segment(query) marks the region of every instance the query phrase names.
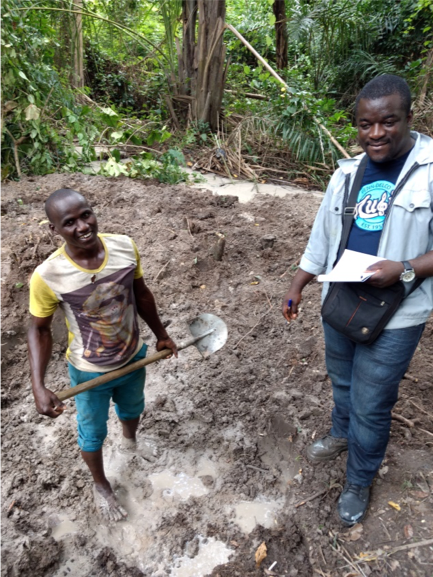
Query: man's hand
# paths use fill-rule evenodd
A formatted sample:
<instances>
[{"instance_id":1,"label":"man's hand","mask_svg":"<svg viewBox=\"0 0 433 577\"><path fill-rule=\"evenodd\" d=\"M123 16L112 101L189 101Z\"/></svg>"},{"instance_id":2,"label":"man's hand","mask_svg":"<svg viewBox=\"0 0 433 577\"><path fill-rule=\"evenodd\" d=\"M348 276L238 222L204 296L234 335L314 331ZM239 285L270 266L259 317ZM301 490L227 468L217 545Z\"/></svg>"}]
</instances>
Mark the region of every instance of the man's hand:
<instances>
[{"instance_id":1,"label":"man's hand","mask_svg":"<svg viewBox=\"0 0 433 577\"><path fill-rule=\"evenodd\" d=\"M383 260L373 264L367 268L367 271L375 271L373 275L366 281L367 283L377 287L382 288L389 286L395 283L399 280L400 276L404 269L403 262L387 260Z\"/></svg>"},{"instance_id":2,"label":"man's hand","mask_svg":"<svg viewBox=\"0 0 433 577\"><path fill-rule=\"evenodd\" d=\"M178 350L176 345L174 341L169 337L166 337L168 338L158 340L156 346L157 351L160 351L164 349L170 349L177 359L178 355ZM171 358L172 355L170 355L166 358Z\"/></svg>"},{"instance_id":3,"label":"man's hand","mask_svg":"<svg viewBox=\"0 0 433 577\"><path fill-rule=\"evenodd\" d=\"M283 298L282 307L282 313L285 319L289 322L297 318L298 311L298 307L302 299L301 291L299 292L290 288ZM289 302L291 303L289 307Z\"/></svg>"},{"instance_id":4,"label":"man's hand","mask_svg":"<svg viewBox=\"0 0 433 577\"><path fill-rule=\"evenodd\" d=\"M56 418L60 416L66 408L66 405L60 401L56 395L51 391L43 387L34 392L35 402L38 413L47 416L51 418Z\"/></svg>"},{"instance_id":5,"label":"man's hand","mask_svg":"<svg viewBox=\"0 0 433 577\"><path fill-rule=\"evenodd\" d=\"M285 319L289 322L296 319L298 314L298 307L302 299L302 292L305 286L316 276L307 272L300 268L299 267L290 286L290 287L284 297L282 305L282 313Z\"/></svg>"}]
</instances>

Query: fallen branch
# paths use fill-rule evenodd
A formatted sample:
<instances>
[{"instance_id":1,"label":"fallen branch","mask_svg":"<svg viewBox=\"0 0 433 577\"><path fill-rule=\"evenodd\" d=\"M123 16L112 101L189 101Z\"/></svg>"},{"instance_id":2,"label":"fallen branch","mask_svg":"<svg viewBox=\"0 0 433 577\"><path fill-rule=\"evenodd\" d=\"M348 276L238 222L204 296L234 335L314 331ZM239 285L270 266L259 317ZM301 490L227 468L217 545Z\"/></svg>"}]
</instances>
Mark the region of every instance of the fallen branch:
<instances>
[{"instance_id":1,"label":"fallen branch","mask_svg":"<svg viewBox=\"0 0 433 577\"><path fill-rule=\"evenodd\" d=\"M411 420L406 418L399 414L394 412L391 413L392 419L399 421L406 425L410 428L413 428L415 425L414 421Z\"/></svg>"},{"instance_id":2,"label":"fallen branch","mask_svg":"<svg viewBox=\"0 0 433 577\"><path fill-rule=\"evenodd\" d=\"M14 506L15 506L16 502L16 500L13 500L9 507L8 506L7 513L10 513Z\"/></svg>"},{"instance_id":3,"label":"fallen branch","mask_svg":"<svg viewBox=\"0 0 433 577\"><path fill-rule=\"evenodd\" d=\"M271 74L287 89L290 87L287 84L275 71L266 61L236 29L231 25L226 23L225 26L228 29L247 47L267 70ZM326 127L312 114L312 119L322 130L328 137L337 149L343 154L345 158L351 158L347 152L341 145L332 135ZM303 104L304 109L309 112L310 112L305 104Z\"/></svg>"},{"instance_id":4,"label":"fallen branch","mask_svg":"<svg viewBox=\"0 0 433 577\"><path fill-rule=\"evenodd\" d=\"M345 560L348 565L358 573L362 573L360 574L364 577L366 577L366 575L362 569L359 565L359 562L354 562L349 558L344 555L337 547L332 547L335 552Z\"/></svg>"},{"instance_id":5,"label":"fallen branch","mask_svg":"<svg viewBox=\"0 0 433 577\"><path fill-rule=\"evenodd\" d=\"M41 242L42 236L40 236L35 244L33 251L33 257L34 259L36 255L40 244Z\"/></svg>"},{"instance_id":6,"label":"fallen branch","mask_svg":"<svg viewBox=\"0 0 433 577\"><path fill-rule=\"evenodd\" d=\"M386 551L382 549L375 551L368 552L362 553L358 556L359 562L371 561L375 561L381 558L385 558L398 552L419 547L423 547L433 545L433 539L427 539L422 541L410 543L405 545L402 545Z\"/></svg>"},{"instance_id":7,"label":"fallen branch","mask_svg":"<svg viewBox=\"0 0 433 577\"><path fill-rule=\"evenodd\" d=\"M418 383L418 378L416 378L408 374L405 374L403 378L411 381L415 383Z\"/></svg>"},{"instance_id":8,"label":"fallen branch","mask_svg":"<svg viewBox=\"0 0 433 577\"><path fill-rule=\"evenodd\" d=\"M162 273L166 268L170 262L170 259L160 270L154 278L153 280L156 281Z\"/></svg>"},{"instance_id":9,"label":"fallen branch","mask_svg":"<svg viewBox=\"0 0 433 577\"><path fill-rule=\"evenodd\" d=\"M315 166L306 165L306 169L307 168L311 170L318 171L322 171L327 173L331 170L330 168L326 168Z\"/></svg>"},{"instance_id":10,"label":"fallen branch","mask_svg":"<svg viewBox=\"0 0 433 577\"><path fill-rule=\"evenodd\" d=\"M260 318L258 322L238 341L234 346L233 348L237 348L241 341L253 331L260 323L265 316L272 310L273 306L273 304Z\"/></svg>"},{"instance_id":11,"label":"fallen branch","mask_svg":"<svg viewBox=\"0 0 433 577\"><path fill-rule=\"evenodd\" d=\"M267 469L259 468L259 467L247 464L246 467L260 472L267 473L270 471Z\"/></svg>"},{"instance_id":12,"label":"fallen branch","mask_svg":"<svg viewBox=\"0 0 433 577\"><path fill-rule=\"evenodd\" d=\"M426 546L433 545L433 538L429 539L427 539L416 543L411 543L404 545L396 547L392 550L391 554L392 554L396 552L414 548L418 547L422 547Z\"/></svg>"},{"instance_id":13,"label":"fallen branch","mask_svg":"<svg viewBox=\"0 0 433 577\"><path fill-rule=\"evenodd\" d=\"M155 153L161 155L165 153L163 151L159 151L155 149L148 147L140 145L135 145L131 144L127 143L129 144L116 144L109 148L111 148L115 149L116 148L134 148L146 150L150 152Z\"/></svg>"},{"instance_id":14,"label":"fallen branch","mask_svg":"<svg viewBox=\"0 0 433 577\"><path fill-rule=\"evenodd\" d=\"M252 169L253 167L257 172L268 171L275 172L287 175L288 170L281 170L269 167L263 167L259 165L250 165Z\"/></svg>"},{"instance_id":15,"label":"fallen branch","mask_svg":"<svg viewBox=\"0 0 433 577\"><path fill-rule=\"evenodd\" d=\"M409 402L414 406L420 411L428 416L433 419L433 414L430 413L418 405L413 401L410 399L409 398Z\"/></svg>"},{"instance_id":16,"label":"fallen branch","mask_svg":"<svg viewBox=\"0 0 433 577\"><path fill-rule=\"evenodd\" d=\"M243 96L253 99L265 101L269 101L269 97L267 97L263 95L252 93L244 93ZM230 93L237 94L238 96L238 92L233 90L225 89L225 92Z\"/></svg>"},{"instance_id":17,"label":"fallen branch","mask_svg":"<svg viewBox=\"0 0 433 577\"><path fill-rule=\"evenodd\" d=\"M330 488L326 488L322 490L315 493L309 497L303 500L295 505L295 508L302 506L308 502L309 502L326 493L330 490Z\"/></svg>"},{"instance_id":18,"label":"fallen branch","mask_svg":"<svg viewBox=\"0 0 433 577\"><path fill-rule=\"evenodd\" d=\"M281 274L279 278L283 278L287 273L288 272L291 270L294 272L296 271L299 265L299 261L298 261L295 263L291 264L289 268L282 274ZM295 267L297 268L292 268Z\"/></svg>"}]
</instances>

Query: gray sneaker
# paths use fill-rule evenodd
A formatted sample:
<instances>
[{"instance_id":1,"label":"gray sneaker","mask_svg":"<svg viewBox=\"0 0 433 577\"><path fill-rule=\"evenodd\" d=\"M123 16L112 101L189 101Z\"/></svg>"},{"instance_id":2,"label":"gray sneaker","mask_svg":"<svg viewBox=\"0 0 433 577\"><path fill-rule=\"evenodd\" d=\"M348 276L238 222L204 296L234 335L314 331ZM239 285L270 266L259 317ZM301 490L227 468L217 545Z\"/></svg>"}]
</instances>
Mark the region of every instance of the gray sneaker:
<instances>
[{"instance_id":1,"label":"gray sneaker","mask_svg":"<svg viewBox=\"0 0 433 577\"><path fill-rule=\"evenodd\" d=\"M316 463L332 460L336 458L340 453L348 449L348 442L346 438L338 438L328 435L316 441L307 448L307 457L311 462Z\"/></svg>"}]
</instances>

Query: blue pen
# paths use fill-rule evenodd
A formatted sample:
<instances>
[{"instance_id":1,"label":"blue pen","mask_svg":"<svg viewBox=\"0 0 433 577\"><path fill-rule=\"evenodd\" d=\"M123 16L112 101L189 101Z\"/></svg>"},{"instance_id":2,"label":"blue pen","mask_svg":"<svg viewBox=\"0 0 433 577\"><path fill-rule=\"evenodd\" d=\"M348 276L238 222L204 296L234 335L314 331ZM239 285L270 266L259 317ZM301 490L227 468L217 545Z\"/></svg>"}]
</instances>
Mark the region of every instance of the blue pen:
<instances>
[{"instance_id":1,"label":"blue pen","mask_svg":"<svg viewBox=\"0 0 433 577\"><path fill-rule=\"evenodd\" d=\"M292 299L289 299L288 304L288 308L291 308L292 304Z\"/></svg>"}]
</instances>

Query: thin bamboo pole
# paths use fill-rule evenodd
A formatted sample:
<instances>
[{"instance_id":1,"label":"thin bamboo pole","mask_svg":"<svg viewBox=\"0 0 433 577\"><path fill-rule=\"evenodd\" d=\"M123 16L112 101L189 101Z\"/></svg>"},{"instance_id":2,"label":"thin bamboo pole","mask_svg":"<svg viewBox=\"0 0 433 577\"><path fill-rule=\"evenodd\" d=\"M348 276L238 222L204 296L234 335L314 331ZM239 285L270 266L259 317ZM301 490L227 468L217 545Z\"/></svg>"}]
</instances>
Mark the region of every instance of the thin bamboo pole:
<instances>
[{"instance_id":1,"label":"thin bamboo pole","mask_svg":"<svg viewBox=\"0 0 433 577\"><path fill-rule=\"evenodd\" d=\"M225 26L228 29L248 48L272 76L278 80L287 90L290 87L287 84L278 74L264 59L249 43L232 25L226 23ZM323 131L328 137L331 141L346 158L351 158L347 152L341 145L332 135L326 127L313 115L312 116L313 120ZM308 110L307 106L304 103L304 108L307 112Z\"/></svg>"},{"instance_id":2,"label":"thin bamboo pole","mask_svg":"<svg viewBox=\"0 0 433 577\"><path fill-rule=\"evenodd\" d=\"M51 12L54 11L61 12L65 12L75 14L79 14L100 20L108 23L120 30L125 32L131 36L136 37L148 43L154 50L158 52L166 59L166 55L153 43L141 34L136 32L130 28L104 17L98 15L90 11L82 10L74 10L63 8L47 7L33 6L29 6L24 8L14 8L14 10L18 11L39 10Z\"/></svg>"}]
</instances>

